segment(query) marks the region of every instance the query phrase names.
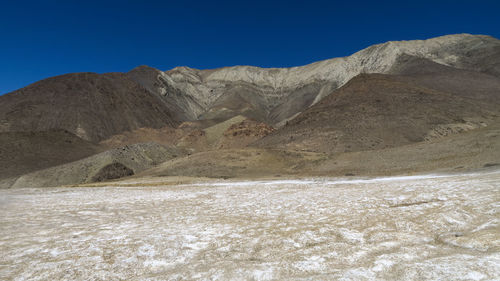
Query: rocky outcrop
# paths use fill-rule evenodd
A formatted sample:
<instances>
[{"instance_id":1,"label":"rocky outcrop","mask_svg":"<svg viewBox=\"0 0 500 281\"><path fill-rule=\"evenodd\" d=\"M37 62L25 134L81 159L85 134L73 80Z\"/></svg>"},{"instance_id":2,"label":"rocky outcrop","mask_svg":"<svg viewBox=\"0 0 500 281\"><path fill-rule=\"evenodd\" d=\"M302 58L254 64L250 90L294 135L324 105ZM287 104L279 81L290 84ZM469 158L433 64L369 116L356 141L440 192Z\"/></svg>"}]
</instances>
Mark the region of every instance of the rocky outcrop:
<instances>
[{"instance_id":1,"label":"rocky outcrop","mask_svg":"<svg viewBox=\"0 0 500 281\"><path fill-rule=\"evenodd\" d=\"M220 149L239 148L243 148L256 141L272 133L275 129L267 124L250 119L246 119L238 123L231 125L223 134L220 140L218 141L217 146Z\"/></svg>"}]
</instances>

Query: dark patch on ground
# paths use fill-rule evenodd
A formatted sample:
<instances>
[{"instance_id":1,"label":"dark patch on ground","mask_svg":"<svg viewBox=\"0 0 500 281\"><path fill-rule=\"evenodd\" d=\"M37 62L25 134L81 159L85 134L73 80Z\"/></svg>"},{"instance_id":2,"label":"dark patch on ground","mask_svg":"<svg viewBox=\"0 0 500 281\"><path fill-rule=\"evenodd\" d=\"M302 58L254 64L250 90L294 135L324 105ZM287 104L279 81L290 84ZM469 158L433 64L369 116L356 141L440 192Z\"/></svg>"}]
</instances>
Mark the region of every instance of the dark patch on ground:
<instances>
[{"instance_id":1,"label":"dark patch on ground","mask_svg":"<svg viewBox=\"0 0 500 281\"><path fill-rule=\"evenodd\" d=\"M425 204L430 203L439 202L443 200L425 200L427 201L422 201L412 202L402 203L389 206L392 208L401 207L405 207L409 206Z\"/></svg>"}]
</instances>

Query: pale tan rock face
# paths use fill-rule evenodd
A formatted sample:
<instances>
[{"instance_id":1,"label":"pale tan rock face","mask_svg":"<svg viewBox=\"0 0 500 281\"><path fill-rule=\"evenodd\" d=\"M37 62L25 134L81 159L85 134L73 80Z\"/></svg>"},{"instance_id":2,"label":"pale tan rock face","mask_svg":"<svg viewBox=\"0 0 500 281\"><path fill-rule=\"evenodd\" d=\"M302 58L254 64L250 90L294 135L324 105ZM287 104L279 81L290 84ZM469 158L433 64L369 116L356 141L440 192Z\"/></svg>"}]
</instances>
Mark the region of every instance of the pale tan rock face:
<instances>
[{"instance_id":1,"label":"pale tan rock face","mask_svg":"<svg viewBox=\"0 0 500 281\"><path fill-rule=\"evenodd\" d=\"M305 109L361 73L390 73L398 58L404 54L430 60L437 63L449 66L477 71L489 71L499 76L500 72L497 65L492 68L487 62L482 62L487 54L495 53L500 46L500 40L488 36L464 34L457 34L438 37L426 40L394 41L371 46L347 57L335 58L313 63L303 66L287 68L262 68L251 66L243 66L225 67L217 69L201 70L185 67L178 67L168 71L157 71L157 86L154 90L163 96L176 102L187 112L191 112L191 118L196 118L216 105L217 101L232 92L227 90L241 84L245 89L241 91L242 95L266 102L270 114L276 116L270 120L259 121L269 121L276 126L281 126L283 121ZM283 113L279 106L286 103L288 99L297 99L297 91L310 84L315 84L314 89L307 90L307 102L297 109ZM477 61L482 61L478 66ZM300 94L302 100L304 94Z\"/></svg>"},{"instance_id":2,"label":"pale tan rock face","mask_svg":"<svg viewBox=\"0 0 500 281\"><path fill-rule=\"evenodd\" d=\"M498 211L500 172L474 174L363 179L323 179L237 182L229 181L214 181L176 186L161 185L163 178L131 180L106 187L1 190L0 219L0 278L5 280L16 279L47 280L104 279L140 279L163 280L167 277L175 279L267 280L492 280L500 276L500 216Z\"/></svg>"},{"instance_id":3,"label":"pale tan rock face","mask_svg":"<svg viewBox=\"0 0 500 281\"><path fill-rule=\"evenodd\" d=\"M317 80L339 80L339 87L353 77L361 73L386 73L394 63L398 56L404 53L410 55L428 59L443 64L460 68L466 66L458 59L465 54L474 49L491 46L495 46L500 44L499 40L488 36L461 34L438 37L426 40L398 41L392 41L385 43L371 46L347 57L337 58L316 62L308 65L289 68L262 68L251 66L241 66L227 67L211 70L199 70L186 67L178 67L164 73L170 77L172 82L178 85L182 85L199 83L209 87L218 83L241 81L258 85L271 87L275 89L295 87L301 84Z\"/></svg>"}]
</instances>

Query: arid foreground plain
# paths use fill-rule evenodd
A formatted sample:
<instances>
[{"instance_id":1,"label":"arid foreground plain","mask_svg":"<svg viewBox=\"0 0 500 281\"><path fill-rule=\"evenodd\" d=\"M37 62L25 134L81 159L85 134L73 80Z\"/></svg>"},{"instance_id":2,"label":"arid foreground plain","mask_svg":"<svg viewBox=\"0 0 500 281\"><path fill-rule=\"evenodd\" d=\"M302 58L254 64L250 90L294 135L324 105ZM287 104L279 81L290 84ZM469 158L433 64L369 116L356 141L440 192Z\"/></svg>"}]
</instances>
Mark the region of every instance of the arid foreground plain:
<instances>
[{"instance_id":1,"label":"arid foreground plain","mask_svg":"<svg viewBox=\"0 0 500 281\"><path fill-rule=\"evenodd\" d=\"M81 279L104 280L274 280L328 279L344 280L493 280L500 276L500 170L466 174L347 179L343 178L254 181L231 181L213 180L177 185L159 178L123 181L97 187L11 189L1 190L0 219L0 280L68 280Z\"/></svg>"}]
</instances>

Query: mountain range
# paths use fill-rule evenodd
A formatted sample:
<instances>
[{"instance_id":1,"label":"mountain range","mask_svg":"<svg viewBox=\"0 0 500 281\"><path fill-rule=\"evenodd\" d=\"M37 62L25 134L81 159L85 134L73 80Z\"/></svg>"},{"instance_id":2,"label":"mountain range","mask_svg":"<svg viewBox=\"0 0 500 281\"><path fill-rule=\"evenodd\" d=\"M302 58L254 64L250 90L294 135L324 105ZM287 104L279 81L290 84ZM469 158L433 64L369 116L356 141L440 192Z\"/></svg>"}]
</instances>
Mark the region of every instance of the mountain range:
<instances>
[{"instance_id":1,"label":"mountain range","mask_svg":"<svg viewBox=\"0 0 500 281\"><path fill-rule=\"evenodd\" d=\"M500 40L486 35L455 34L424 40L389 42L371 46L347 57L331 59L293 68L262 68L250 66L238 66L204 70L180 67L165 71L146 66L140 66L126 73L72 73L45 79L0 97L0 187L20 187L66 185L108 180L124 176L257 177L318 175L322 176L415 173L426 171L461 171L493 167L500 164ZM379 164L375 159L386 159Z\"/></svg>"}]
</instances>

